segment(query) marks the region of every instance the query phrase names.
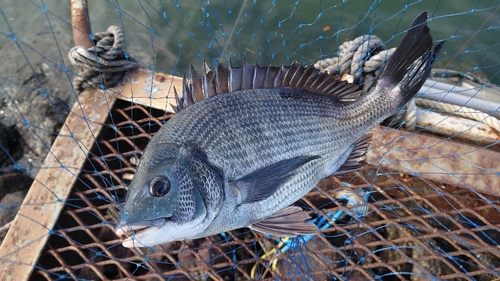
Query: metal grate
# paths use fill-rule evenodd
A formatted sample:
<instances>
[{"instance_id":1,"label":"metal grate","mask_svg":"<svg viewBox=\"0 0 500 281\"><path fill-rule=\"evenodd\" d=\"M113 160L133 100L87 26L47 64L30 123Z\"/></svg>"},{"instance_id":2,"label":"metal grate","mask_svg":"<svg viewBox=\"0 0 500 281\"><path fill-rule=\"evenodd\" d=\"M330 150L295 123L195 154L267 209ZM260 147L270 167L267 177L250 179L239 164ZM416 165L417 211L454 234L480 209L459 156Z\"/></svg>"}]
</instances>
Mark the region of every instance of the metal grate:
<instances>
[{"instance_id":1,"label":"metal grate","mask_svg":"<svg viewBox=\"0 0 500 281\"><path fill-rule=\"evenodd\" d=\"M370 190L369 213L362 219L350 217L332 222L332 226L306 243L279 254L277 269L273 269L270 258L260 258L267 249L274 248L279 252L276 241L246 229L237 230L227 234L227 239L220 235L191 241L170 243L156 248L127 249L121 246L121 240L114 233L111 213L117 211L116 202L124 198L124 190L135 170L134 159L141 154L149 139L171 115L161 111L118 100L93 147L52 233L32 274L31 280L55 280L63 276L77 279L102 280L163 280L167 278L178 280L250 280L250 271L257 261L257 278L273 280L293 279L297 276L320 280L346 279L355 280L377 279L382 280L416 280L427 279L431 276L449 280L492 280L500 275L500 250L497 245L500 240L500 198L476 194L469 190L388 171L379 171L374 175L375 167L367 167L364 171L343 177L324 180L297 204L311 209L311 214L323 214L340 209L350 211L343 203L331 197L334 191L344 187L343 182L349 182L352 189L366 188Z\"/></svg>"}]
</instances>

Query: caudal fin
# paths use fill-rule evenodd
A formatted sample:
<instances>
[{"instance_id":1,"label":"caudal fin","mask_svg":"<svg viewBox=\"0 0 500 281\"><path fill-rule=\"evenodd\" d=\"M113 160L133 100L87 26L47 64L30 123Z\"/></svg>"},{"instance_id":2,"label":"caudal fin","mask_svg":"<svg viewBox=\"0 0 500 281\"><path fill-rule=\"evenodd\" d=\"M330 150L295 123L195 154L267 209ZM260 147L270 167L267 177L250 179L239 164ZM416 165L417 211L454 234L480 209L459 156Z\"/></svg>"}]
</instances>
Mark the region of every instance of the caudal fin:
<instances>
[{"instance_id":1,"label":"caudal fin","mask_svg":"<svg viewBox=\"0 0 500 281\"><path fill-rule=\"evenodd\" d=\"M427 25L428 13L424 12L417 16L396 50L388 60L377 79L377 84L392 87L398 86L401 94L404 98L404 102L401 106L413 98L418 92L429 75L433 64L437 56L445 41L438 43L432 51L433 39L430 33L430 29Z\"/></svg>"}]
</instances>

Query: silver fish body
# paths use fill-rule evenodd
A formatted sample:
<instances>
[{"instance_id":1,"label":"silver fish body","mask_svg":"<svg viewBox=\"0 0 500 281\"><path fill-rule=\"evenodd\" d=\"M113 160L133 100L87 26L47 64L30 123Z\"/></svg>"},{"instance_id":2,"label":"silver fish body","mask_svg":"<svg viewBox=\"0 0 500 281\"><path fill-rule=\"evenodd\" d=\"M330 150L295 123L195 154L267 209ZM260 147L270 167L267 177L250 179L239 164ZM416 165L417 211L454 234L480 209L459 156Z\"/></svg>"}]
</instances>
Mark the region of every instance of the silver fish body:
<instances>
[{"instance_id":1,"label":"silver fish body","mask_svg":"<svg viewBox=\"0 0 500 281\"><path fill-rule=\"evenodd\" d=\"M246 64L241 68L225 68L219 65L215 71L205 71L200 77L193 71L191 82L185 81L183 100L179 100L179 112L165 124L153 138L145 151L135 177L130 186L124 210L124 218L116 228L118 235L133 231L134 235L123 242L125 247L148 246L179 240L199 238L243 227L250 227L263 232L283 236L314 233L317 227L303 221L309 217L298 208L289 206L307 193L323 178L359 169L363 164L370 137L368 131L398 110L417 93L427 77L442 43L432 51L432 38L426 25L427 13L422 13L415 21L395 53L389 60L369 92L362 95L358 87L320 73L311 66L305 67L297 63L282 68L251 66Z\"/></svg>"}]
</instances>

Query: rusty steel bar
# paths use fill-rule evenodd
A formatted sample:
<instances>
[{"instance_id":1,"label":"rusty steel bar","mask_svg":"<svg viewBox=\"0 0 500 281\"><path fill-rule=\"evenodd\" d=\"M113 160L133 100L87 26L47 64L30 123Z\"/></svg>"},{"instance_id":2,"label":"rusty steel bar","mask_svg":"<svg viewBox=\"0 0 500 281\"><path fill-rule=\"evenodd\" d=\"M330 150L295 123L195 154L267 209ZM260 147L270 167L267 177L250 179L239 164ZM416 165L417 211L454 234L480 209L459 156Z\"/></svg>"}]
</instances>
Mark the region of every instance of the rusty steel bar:
<instances>
[{"instance_id":1,"label":"rusty steel bar","mask_svg":"<svg viewBox=\"0 0 500 281\"><path fill-rule=\"evenodd\" d=\"M424 178L461 187L481 193L500 197L500 179L498 175L500 164L500 152L478 146L457 141L424 133L415 133L378 126L372 130L373 136L367 155L368 163L383 167L389 170L407 174L417 175Z\"/></svg>"},{"instance_id":2,"label":"rusty steel bar","mask_svg":"<svg viewBox=\"0 0 500 281\"><path fill-rule=\"evenodd\" d=\"M93 42L90 38L90 17L89 19L87 0L71 0L71 13L72 29L74 41L74 46L81 46L85 48L89 48L93 46Z\"/></svg>"}]
</instances>

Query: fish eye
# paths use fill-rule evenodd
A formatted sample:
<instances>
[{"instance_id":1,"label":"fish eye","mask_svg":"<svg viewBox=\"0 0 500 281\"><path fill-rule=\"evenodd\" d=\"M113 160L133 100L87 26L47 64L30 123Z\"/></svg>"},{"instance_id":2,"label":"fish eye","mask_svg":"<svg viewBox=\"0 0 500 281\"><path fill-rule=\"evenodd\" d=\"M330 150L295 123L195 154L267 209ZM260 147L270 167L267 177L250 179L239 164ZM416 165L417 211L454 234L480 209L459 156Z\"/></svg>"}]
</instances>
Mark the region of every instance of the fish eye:
<instances>
[{"instance_id":1,"label":"fish eye","mask_svg":"<svg viewBox=\"0 0 500 281\"><path fill-rule=\"evenodd\" d=\"M161 197L166 195L170 190L170 183L168 179L168 178L163 177L159 176L161 177L155 177L150 183L150 194L155 197Z\"/></svg>"}]
</instances>

